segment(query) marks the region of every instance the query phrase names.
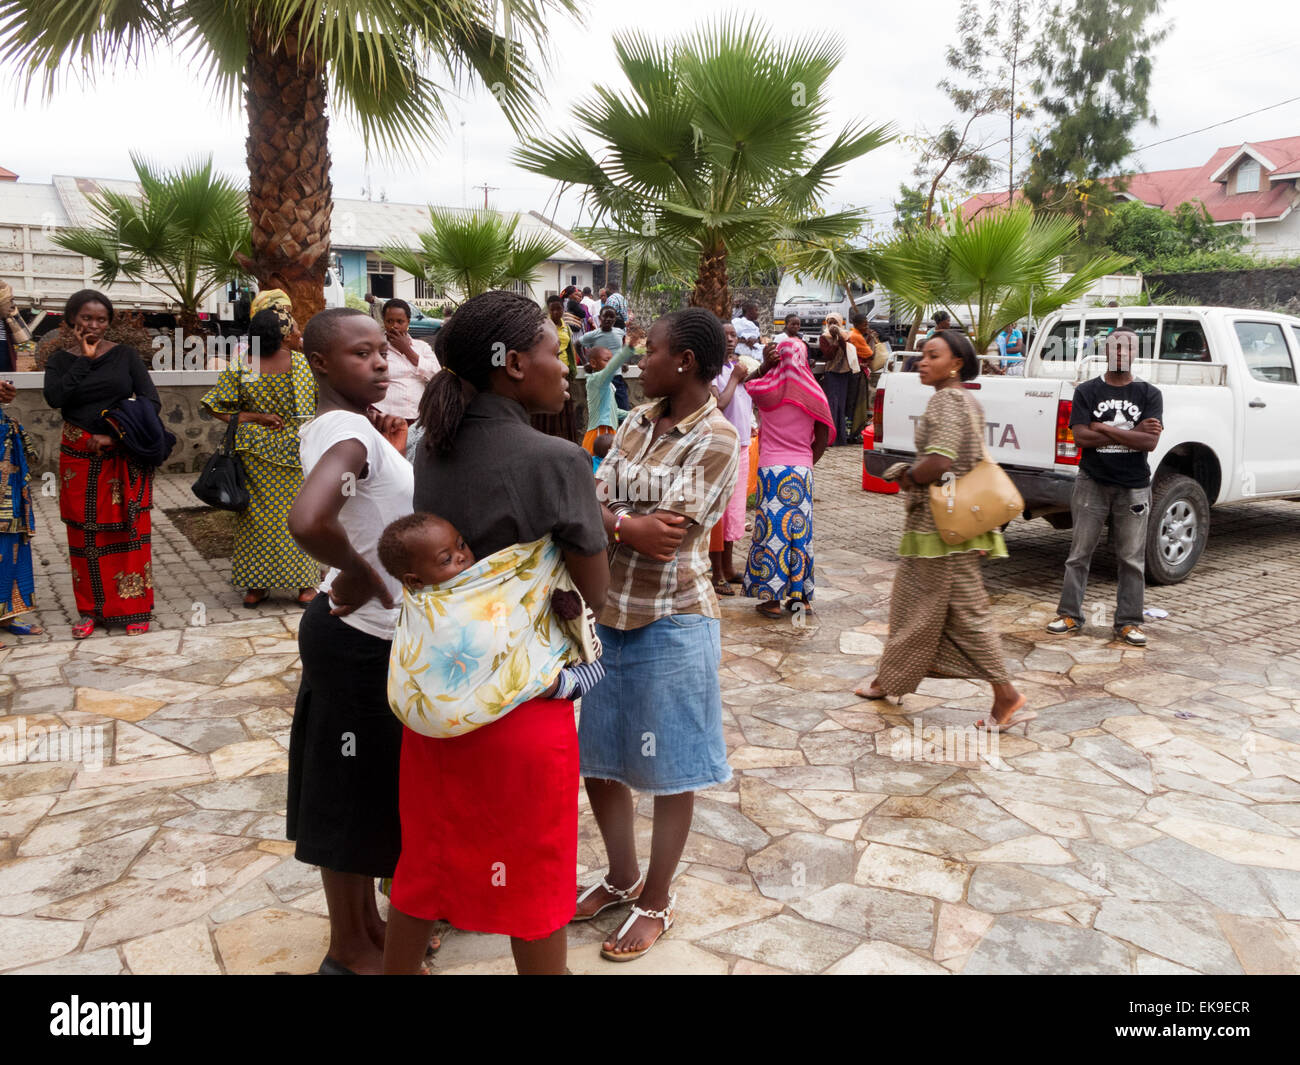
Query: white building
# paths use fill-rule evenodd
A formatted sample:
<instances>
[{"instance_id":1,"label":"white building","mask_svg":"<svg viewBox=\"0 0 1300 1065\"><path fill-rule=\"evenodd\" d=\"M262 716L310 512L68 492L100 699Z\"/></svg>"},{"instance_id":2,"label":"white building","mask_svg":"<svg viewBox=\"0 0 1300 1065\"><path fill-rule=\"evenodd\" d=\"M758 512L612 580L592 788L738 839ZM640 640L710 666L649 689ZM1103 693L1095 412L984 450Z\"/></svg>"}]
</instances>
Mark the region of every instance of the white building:
<instances>
[{"instance_id":1,"label":"white building","mask_svg":"<svg viewBox=\"0 0 1300 1065\"><path fill-rule=\"evenodd\" d=\"M139 184L128 180L56 176L48 184L17 181L17 176L0 167L0 277L12 285L19 308L58 313L68 295L84 287L102 288L118 307L146 311L177 310L174 295L146 281L121 280L104 287L94 280L96 265L92 260L57 247L52 240L60 229L96 224L89 196L103 190L139 196ZM425 291L423 285L383 260L377 249L392 243L419 248L418 232L431 228L428 205L335 199L332 221L331 247L347 293L361 298L369 291L381 298L399 297L414 303L436 302L436 294ZM564 242L558 255L544 264L531 285L519 288L538 301L570 284L585 286L593 284L593 270L604 261L567 231L534 212L517 215L520 236L546 235ZM202 310L225 318L230 317L224 294L214 294Z\"/></svg>"}]
</instances>

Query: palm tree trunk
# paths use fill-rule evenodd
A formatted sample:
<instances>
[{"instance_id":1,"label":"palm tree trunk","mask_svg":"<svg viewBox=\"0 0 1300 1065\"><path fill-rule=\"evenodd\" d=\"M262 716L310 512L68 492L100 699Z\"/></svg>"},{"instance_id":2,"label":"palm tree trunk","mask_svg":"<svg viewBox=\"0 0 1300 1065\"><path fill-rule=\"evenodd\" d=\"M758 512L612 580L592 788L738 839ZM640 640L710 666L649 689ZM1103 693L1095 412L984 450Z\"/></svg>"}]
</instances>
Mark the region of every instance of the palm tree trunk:
<instances>
[{"instance_id":1,"label":"palm tree trunk","mask_svg":"<svg viewBox=\"0 0 1300 1065\"><path fill-rule=\"evenodd\" d=\"M250 28L250 52L246 76L246 104L250 128L246 147L249 172L249 205L252 228L252 258L246 265L262 288L281 288L291 296L296 320L302 325L325 306L324 297L332 206L324 66L312 48L300 53L296 35L291 31L277 42L266 28L256 23Z\"/></svg>"},{"instance_id":2,"label":"palm tree trunk","mask_svg":"<svg viewBox=\"0 0 1300 1065\"><path fill-rule=\"evenodd\" d=\"M727 264L727 248L722 245L701 251L696 283L690 298L690 305L707 308L728 322L731 317Z\"/></svg>"}]
</instances>

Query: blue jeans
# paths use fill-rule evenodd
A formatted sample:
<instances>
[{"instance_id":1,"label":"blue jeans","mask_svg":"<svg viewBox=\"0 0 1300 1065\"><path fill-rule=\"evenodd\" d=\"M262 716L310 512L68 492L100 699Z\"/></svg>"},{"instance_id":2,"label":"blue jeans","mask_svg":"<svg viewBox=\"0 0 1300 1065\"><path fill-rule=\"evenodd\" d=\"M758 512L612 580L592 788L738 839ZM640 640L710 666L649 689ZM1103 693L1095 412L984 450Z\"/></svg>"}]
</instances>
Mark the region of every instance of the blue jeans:
<instances>
[{"instance_id":1,"label":"blue jeans","mask_svg":"<svg viewBox=\"0 0 1300 1065\"><path fill-rule=\"evenodd\" d=\"M822 374L820 381L823 390L827 398L832 422L835 432L834 444L841 445L845 443L847 435L845 420L850 379L852 375L848 373L834 373L829 371Z\"/></svg>"},{"instance_id":2,"label":"blue jeans","mask_svg":"<svg viewBox=\"0 0 1300 1065\"><path fill-rule=\"evenodd\" d=\"M1109 519L1112 527L1111 541L1117 561L1118 575L1117 604L1113 626L1116 631L1127 625L1140 625L1143 619L1145 538L1151 500L1151 488L1126 488L1097 482L1080 471L1077 476L1072 497L1073 532L1070 553L1065 565L1065 577L1057 613L1083 624L1082 609L1091 560L1102 531Z\"/></svg>"}]
</instances>

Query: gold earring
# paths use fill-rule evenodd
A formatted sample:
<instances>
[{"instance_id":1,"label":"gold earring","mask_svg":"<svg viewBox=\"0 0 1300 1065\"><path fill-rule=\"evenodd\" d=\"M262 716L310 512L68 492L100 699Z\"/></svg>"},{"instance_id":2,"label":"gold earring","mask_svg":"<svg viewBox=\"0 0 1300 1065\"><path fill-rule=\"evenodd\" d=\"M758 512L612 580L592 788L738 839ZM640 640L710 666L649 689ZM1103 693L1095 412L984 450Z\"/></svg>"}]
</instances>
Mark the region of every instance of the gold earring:
<instances>
[{"instance_id":1,"label":"gold earring","mask_svg":"<svg viewBox=\"0 0 1300 1065\"><path fill-rule=\"evenodd\" d=\"M951 370L948 375L949 378L954 378L958 376L958 372L955 370Z\"/></svg>"}]
</instances>

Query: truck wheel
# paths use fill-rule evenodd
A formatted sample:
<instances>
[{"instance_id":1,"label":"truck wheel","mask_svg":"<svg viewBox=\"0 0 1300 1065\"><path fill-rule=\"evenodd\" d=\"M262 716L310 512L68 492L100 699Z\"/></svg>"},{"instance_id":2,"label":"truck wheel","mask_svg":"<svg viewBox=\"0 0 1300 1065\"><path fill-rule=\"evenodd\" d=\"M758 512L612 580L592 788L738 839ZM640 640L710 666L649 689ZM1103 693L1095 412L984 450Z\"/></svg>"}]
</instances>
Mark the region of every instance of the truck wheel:
<instances>
[{"instance_id":1,"label":"truck wheel","mask_svg":"<svg viewBox=\"0 0 1300 1065\"><path fill-rule=\"evenodd\" d=\"M1208 538L1210 520L1208 499L1202 487L1192 478L1171 472L1157 474L1152 487L1152 504L1147 529L1145 570L1148 583L1161 585L1177 583L1185 579L1195 566Z\"/></svg>"}]
</instances>

